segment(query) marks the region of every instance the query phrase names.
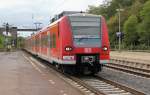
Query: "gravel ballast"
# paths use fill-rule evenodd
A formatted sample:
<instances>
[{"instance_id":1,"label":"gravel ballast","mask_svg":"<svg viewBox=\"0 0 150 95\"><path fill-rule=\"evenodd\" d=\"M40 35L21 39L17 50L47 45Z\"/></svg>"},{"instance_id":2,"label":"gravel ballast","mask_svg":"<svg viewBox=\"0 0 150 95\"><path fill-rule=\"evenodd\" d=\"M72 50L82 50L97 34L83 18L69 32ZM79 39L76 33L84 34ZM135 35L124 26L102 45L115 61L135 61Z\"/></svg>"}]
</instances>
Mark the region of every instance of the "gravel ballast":
<instances>
[{"instance_id":1,"label":"gravel ballast","mask_svg":"<svg viewBox=\"0 0 150 95\"><path fill-rule=\"evenodd\" d=\"M111 69L109 69L105 67L104 67L102 71L102 72L99 73L99 76L104 77L102 78L110 79L110 80L118 82L132 88L136 89L136 90L144 92L146 95L150 95L150 79L141 77L139 76L134 75L119 71Z\"/></svg>"}]
</instances>

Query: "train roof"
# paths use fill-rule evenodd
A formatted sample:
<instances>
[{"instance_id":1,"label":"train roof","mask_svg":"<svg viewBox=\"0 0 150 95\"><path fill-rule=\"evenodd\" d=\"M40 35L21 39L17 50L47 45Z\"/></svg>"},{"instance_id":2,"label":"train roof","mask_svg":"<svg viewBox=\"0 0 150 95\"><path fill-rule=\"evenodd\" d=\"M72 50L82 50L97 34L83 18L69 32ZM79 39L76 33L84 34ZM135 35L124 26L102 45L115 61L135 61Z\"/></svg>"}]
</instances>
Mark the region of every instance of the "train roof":
<instances>
[{"instance_id":1,"label":"train roof","mask_svg":"<svg viewBox=\"0 0 150 95\"><path fill-rule=\"evenodd\" d=\"M51 19L51 23L55 22L56 21L62 17L65 16L83 16L96 17L100 17L102 15L97 15L86 13L88 12L78 11L64 11L60 13L61 14L56 15Z\"/></svg>"},{"instance_id":2,"label":"train roof","mask_svg":"<svg viewBox=\"0 0 150 95\"><path fill-rule=\"evenodd\" d=\"M67 15L69 16L81 16L94 17L101 17L101 15L97 15L85 13L78 13L74 14Z\"/></svg>"},{"instance_id":3,"label":"train roof","mask_svg":"<svg viewBox=\"0 0 150 95\"><path fill-rule=\"evenodd\" d=\"M81 11L63 11L62 13L58 14L58 18L60 18L64 16L93 16L97 17L101 15L99 15L89 14L89 13Z\"/></svg>"},{"instance_id":4,"label":"train roof","mask_svg":"<svg viewBox=\"0 0 150 95\"><path fill-rule=\"evenodd\" d=\"M86 13L82 11L64 11L59 14L58 15L59 19L60 18L63 16L65 16L73 14L82 13Z\"/></svg>"},{"instance_id":5,"label":"train roof","mask_svg":"<svg viewBox=\"0 0 150 95\"><path fill-rule=\"evenodd\" d=\"M43 28L36 33L36 34L31 35L30 37L27 37L27 39L33 38L32 37L37 36L39 34L45 31L46 30L52 25L60 21L63 16L69 16L69 17L73 17L73 16L86 16L86 17L101 17L101 15L88 14L90 13L82 12L82 11L64 11L61 13L55 16L53 19L51 19L51 21L52 23L46 27ZM54 20L53 22L52 20ZM56 22L55 21L56 21ZM54 22L54 23L53 23Z\"/></svg>"}]
</instances>

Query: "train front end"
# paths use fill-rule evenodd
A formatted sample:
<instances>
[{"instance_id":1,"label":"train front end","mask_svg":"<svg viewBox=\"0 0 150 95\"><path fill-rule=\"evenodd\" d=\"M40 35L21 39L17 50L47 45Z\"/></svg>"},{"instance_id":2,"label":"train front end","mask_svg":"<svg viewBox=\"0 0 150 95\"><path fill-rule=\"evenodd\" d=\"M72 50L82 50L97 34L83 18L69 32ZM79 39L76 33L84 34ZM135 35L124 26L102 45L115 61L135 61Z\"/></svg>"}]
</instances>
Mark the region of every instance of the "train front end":
<instances>
[{"instance_id":1,"label":"train front end","mask_svg":"<svg viewBox=\"0 0 150 95\"><path fill-rule=\"evenodd\" d=\"M74 68L72 69L74 72L85 73L93 73L93 74L97 73L102 70L102 65L108 63L109 61L109 50L110 52L108 34L107 27L105 21L105 19L101 16L87 14L83 13L78 13L80 14L76 14L70 15L66 17L67 21L66 23L69 28L66 27L66 31L65 31L64 35L66 34L68 36L64 37L63 47L65 51L63 53L63 57L62 55L63 60L71 60L70 64L74 64Z\"/></svg>"}]
</instances>

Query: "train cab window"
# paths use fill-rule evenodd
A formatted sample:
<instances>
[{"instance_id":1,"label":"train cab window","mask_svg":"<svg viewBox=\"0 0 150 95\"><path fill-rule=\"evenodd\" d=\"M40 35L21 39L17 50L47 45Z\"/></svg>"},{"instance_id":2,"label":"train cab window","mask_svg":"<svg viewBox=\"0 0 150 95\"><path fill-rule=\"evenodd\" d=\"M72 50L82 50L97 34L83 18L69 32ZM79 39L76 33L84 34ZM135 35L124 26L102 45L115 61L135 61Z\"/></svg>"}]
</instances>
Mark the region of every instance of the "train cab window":
<instances>
[{"instance_id":1,"label":"train cab window","mask_svg":"<svg viewBox=\"0 0 150 95\"><path fill-rule=\"evenodd\" d=\"M74 41L74 45L77 47L100 47L101 45L101 32L100 17L92 16L71 16L69 17L72 29Z\"/></svg>"}]
</instances>

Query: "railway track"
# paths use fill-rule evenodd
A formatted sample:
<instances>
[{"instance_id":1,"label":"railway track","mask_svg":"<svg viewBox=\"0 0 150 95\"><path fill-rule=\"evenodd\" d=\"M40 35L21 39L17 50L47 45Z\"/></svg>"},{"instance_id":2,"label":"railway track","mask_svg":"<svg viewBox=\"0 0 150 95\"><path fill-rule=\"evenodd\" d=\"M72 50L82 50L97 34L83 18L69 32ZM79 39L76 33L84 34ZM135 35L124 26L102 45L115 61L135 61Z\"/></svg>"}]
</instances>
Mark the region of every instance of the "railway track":
<instances>
[{"instance_id":1,"label":"railway track","mask_svg":"<svg viewBox=\"0 0 150 95\"><path fill-rule=\"evenodd\" d=\"M40 63L45 65L49 68L54 70L54 72L59 72L62 76L67 77L63 79L66 80L70 82L70 84L74 85L79 89L84 92L85 95L145 95L144 93L137 91L134 89L132 89L128 87L122 85L118 83L114 82L113 81L102 78L99 76L98 75L94 76L83 76L85 77L77 76L71 76L67 74L62 73L61 71L55 68L55 67L51 65L47 62L43 60L39 60L39 59L37 60L41 62Z\"/></svg>"},{"instance_id":2,"label":"railway track","mask_svg":"<svg viewBox=\"0 0 150 95\"><path fill-rule=\"evenodd\" d=\"M126 86L124 86L120 84L107 79L105 79L101 77L96 75L97 76L83 77L78 78L76 77L72 77L72 79L80 84L85 87L89 89L91 89L89 90L95 93L95 95L145 95L145 94L134 89L130 88Z\"/></svg>"},{"instance_id":3,"label":"railway track","mask_svg":"<svg viewBox=\"0 0 150 95\"><path fill-rule=\"evenodd\" d=\"M115 63L114 62L121 64L122 64L133 67L140 68L148 70L150 70L150 64L147 63L149 62L143 63L145 62L139 62L136 60L134 61L126 59L118 59L115 58L111 59L111 62Z\"/></svg>"},{"instance_id":4,"label":"railway track","mask_svg":"<svg viewBox=\"0 0 150 95\"><path fill-rule=\"evenodd\" d=\"M72 83L76 84L76 86L80 89L81 89L87 93L86 95L145 95L145 94L141 92L136 90L120 84L110 80L106 79L103 78L97 75L93 76L83 76L85 77L79 76L71 76L65 73L65 74L58 70L52 66L52 67L48 64L47 65L51 67L49 68L52 68L60 73L61 73L66 77L72 80Z\"/></svg>"},{"instance_id":5,"label":"railway track","mask_svg":"<svg viewBox=\"0 0 150 95\"><path fill-rule=\"evenodd\" d=\"M103 65L106 66L104 67L111 68L117 70L118 70L129 73L140 76L148 78L150 78L150 65L148 64L139 63L135 62L122 60L116 59L111 59L111 63Z\"/></svg>"}]
</instances>

